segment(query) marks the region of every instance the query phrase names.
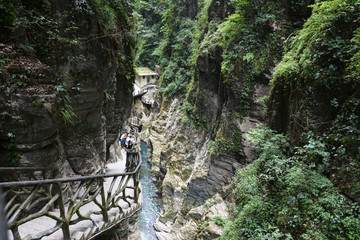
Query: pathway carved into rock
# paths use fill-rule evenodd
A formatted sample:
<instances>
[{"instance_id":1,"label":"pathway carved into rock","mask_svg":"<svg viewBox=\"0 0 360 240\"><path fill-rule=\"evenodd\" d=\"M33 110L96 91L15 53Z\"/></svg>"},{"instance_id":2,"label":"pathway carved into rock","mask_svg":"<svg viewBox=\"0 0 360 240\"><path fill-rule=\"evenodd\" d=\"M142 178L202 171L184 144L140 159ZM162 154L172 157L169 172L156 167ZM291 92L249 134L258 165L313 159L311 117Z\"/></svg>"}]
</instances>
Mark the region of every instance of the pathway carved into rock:
<instances>
[{"instance_id":1,"label":"pathway carved into rock","mask_svg":"<svg viewBox=\"0 0 360 240\"><path fill-rule=\"evenodd\" d=\"M49 240L60 239L68 240L73 239L91 239L116 225L141 209L142 201L139 179L139 174L141 163L141 153L127 151L126 156L123 150L123 160L107 165L106 174L99 175L50 179L46 179L47 169L23 168L0 168L0 172L11 172L13 176L17 176L16 172L30 171L31 179L25 181L17 180L10 182L1 182L0 186L3 190L6 204L5 211L9 230L8 235L10 240L14 239L18 240L39 239ZM133 167L125 173L125 164L126 160L131 162Z\"/></svg>"}]
</instances>

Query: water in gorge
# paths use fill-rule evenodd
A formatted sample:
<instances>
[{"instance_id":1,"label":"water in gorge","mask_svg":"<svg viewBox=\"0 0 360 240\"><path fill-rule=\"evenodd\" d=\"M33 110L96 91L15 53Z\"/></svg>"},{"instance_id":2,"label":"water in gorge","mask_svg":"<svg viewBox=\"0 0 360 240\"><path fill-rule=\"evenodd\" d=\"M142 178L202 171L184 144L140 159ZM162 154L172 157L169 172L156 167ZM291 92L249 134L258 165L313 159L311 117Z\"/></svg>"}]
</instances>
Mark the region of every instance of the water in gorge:
<instances>
[{"instance_id":1,"label":"water in gorge","mask_svg":"<svg viewBox=\"0 0 360 240\"><path fill-rule=\"evenodd\" d=\"M158 216L161 209L161 205L158 197L155 192L156 192L156 187L151 178L150 165L147 159L147 146L145 142L141 141L141 152L142 162L140 179L142 187L143 202L143 206L140 212L139 217L139 224L142 240L155 240L157 239L153 225L155 221Z\"/></svg>"}]
</instances>

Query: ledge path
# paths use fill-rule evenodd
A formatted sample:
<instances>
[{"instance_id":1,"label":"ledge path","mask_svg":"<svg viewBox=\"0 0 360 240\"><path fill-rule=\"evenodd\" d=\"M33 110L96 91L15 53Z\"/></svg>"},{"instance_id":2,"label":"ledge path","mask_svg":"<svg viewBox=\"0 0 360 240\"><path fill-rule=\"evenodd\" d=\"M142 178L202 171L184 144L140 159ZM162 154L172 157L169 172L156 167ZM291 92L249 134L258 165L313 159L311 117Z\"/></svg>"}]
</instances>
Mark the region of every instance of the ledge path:
<instances>
[{"instance_id":1,"label":"ledge path","mask_svg":"<svg viewBox=\"0 0 360 240\"><path fill-rule=\"evenodd\" d=\"M84 220L70 226L70 237L75 240L90 239L101 232L110 228L122 221L124 219L141 209L142 203L142 199L141 190L140 193L138 203L135 202L135 190L127 188L125 190L125 195L130 198L125 200L119 200L118 205L122 208L112 208L108 211L109 221L105 222L101 214L91 214L95 211L101 211L100 207L98 206L92 201L84 205L79 208L80 213L84 216L88 214L94 223L90 220ZM22 239L37 239L33 237L42 232L52 228L58 223L52 218L46 216L42 216L25 223L19 226L19 232ZM106 174L112 174L125 173L126 154L124 150L121 150L121 158L117 157L117 162L115 163L107 164L106 169ZM109 189L112 189L111 195L115 194L116 187L111 187L111 184L118 186L121 180L122 179L122 187L127 181L118 176L114 184L113 182L113 177L105 178L104 185L105 194L109 194ZM63 240L63 233L61 228L47 237L40 238L44 240ZM50 213L60 218L60 209L53 209ZM134 188L134 181L131 177L126 185ZM8 232L9 240L13 240L14 238L10 230ZM96 198L97 202L102 202L101 195L100 193ZM70 220L75 220L78 216L75 214ZM123 176L123 178L129 178L130 174L126 176ZM67 203L64 208L67 209L69 203ZM83 197L82 196L81 192L78 197L79 198Z\"/></svg>"}]
</instances>

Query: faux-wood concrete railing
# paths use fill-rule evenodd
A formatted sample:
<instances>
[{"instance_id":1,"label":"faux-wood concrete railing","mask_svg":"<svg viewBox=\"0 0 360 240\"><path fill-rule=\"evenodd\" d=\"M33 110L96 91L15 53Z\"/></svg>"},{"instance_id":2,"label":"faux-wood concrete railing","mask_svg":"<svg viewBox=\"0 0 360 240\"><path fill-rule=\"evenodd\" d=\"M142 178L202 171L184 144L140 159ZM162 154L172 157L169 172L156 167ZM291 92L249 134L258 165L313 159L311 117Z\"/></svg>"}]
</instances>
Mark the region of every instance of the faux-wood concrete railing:
<instances>
[{"instance_id":1,"label":"faux-wood concrete railing","mask_svg":"<svg viewBox=\"0 0 360 240\"><path fill-rule=\"evenodd\" d=\"M139 170L142 162L141 155L137 152L127 152L127 161L131 162L131 172L65 178L7 182L1 182L0 187L3 190L5 202L5 211L8 227L12 232L14 239L18 240L23 239L41 239L48 236L52 239L62 239L67 240L74 239L77 231L87 231L86 236L82 235L82 239L88 239L92 236L113 226L127 216L140 209L139 198L140 189L139 182ZM40 229L38 232L32 233L27 232L23 226L42 218L49 222L50 219L55 224L47 229ZM0 172L5 171L14 171L17 169L11 168L0 168ZM90 223L90 227L86 227L79 222L86 222ZM61 238L58 237L60 232ZM80 227L76 225L83 225ZM58 234L56 238L54 236Z\"/></svg>"}]
</instances>

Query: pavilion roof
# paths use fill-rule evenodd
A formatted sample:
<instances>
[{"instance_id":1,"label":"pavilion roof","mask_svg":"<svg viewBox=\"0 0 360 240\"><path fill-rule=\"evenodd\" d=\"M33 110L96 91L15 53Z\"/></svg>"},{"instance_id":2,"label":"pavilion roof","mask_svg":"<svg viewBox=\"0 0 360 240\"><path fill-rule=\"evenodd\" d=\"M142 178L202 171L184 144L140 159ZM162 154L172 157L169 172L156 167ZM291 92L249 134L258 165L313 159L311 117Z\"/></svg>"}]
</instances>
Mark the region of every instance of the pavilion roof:
<instances>
[{"instance_id":1,"label":"pavilion roof","mask_svg":"<svg viewBox=\"0 0 360 240\"><path fill-rule=\"evenodd\" d=\"M140 76L159 75L154 71L153 71L150 69L146 67L139 67L137 68L136 69L136 73Z\"/></svg>"}]
</instances>

